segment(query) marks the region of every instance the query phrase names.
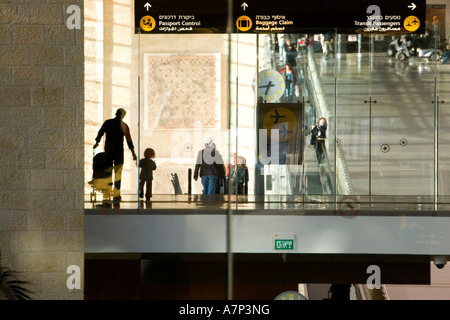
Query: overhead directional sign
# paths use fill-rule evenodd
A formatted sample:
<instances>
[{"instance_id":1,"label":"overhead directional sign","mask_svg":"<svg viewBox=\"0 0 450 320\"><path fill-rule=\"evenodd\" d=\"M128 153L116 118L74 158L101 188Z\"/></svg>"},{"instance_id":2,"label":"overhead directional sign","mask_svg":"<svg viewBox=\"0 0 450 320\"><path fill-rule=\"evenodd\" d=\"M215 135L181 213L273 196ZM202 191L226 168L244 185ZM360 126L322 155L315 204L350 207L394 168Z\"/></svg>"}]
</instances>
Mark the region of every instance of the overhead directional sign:
<instances>
[{"instance_id":1,"label":"overhead directional sign","mask_svg":"<svg viewBox=\"0 0 450 320\"><path fill-rule=\"evenodd\" d=\"M150 33L154 34L169 33L226 33L231 31L227 30L228 18L228 2L225 0L212 0L208 1L204 0L135 0L135 33Z\"/></svg>"},{"instance_id":2,"label":"overhead directional sign","mask_svg":"<svg viewBox=\"0 0 450 320\"><path fill-rule=\"evenodd\" d=\"M281 33L321 33L325 30L334 29L343 33L425 33L426 0L305 0L299 1L289 0L150 0L135 0L135 33Z\"/></svg>"},{"instance_id":3,"label":"overhead directional sign","mask_svg":"<svg viewBox=\"0 0 450 320\"><path fill-rule=\"evenodd\" d=\"M425 17L426 5L425 0L414 1L396 0L315 0L303 1L281 0L245 0L245 10L241 5L244 1L235 0L233 8L234 20L238 23L242 17L246 17L246 25L253 26L247 30L237 25L237 32L256 33L304 33L325 32L330 29L336 29L343 33L396 33L425 32ZM419 23L412 27L404 22L411 19Z\"/></svg>"}]
</instances>

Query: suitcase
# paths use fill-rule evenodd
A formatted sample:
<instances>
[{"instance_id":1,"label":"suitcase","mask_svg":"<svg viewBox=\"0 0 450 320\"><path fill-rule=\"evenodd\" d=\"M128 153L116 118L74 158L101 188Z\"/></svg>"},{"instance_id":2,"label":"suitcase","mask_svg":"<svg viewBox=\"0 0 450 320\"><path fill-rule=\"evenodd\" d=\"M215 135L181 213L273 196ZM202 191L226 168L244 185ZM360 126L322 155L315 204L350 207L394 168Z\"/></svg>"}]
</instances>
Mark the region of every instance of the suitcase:
<instances>
[{"instance_id":1,"label":"suitcase","mask_svg":"<svg viewBox=\"0 0 450 320\"><path fill-rule=\"evenodd\" d=\"M90 195L91 202L96 202L96 193L97 191L102 193L111 195L112 191L112 170L111 166L107 163L106 158L106 152L102 152L97 154L93 158L93 174L92 179L89 183L93 189Z\"/></svg>"}]
</instances>

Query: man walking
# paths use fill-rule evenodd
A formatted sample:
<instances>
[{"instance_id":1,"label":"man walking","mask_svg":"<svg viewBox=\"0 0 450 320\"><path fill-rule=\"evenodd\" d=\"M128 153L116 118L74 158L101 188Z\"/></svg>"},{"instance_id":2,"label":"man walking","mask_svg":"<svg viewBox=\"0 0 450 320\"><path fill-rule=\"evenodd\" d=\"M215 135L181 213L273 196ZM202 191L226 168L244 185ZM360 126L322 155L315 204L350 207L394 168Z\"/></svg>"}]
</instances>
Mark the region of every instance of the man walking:
<instances>
[{"instance_id":1,"label":"man walking","mask_svg":"<svg viewBox=\"0 0 450 320\"><path fill-rule=\"evenodd\" d=\"M108 168L111 168L114 173L114 184L113 199L115 203L119 202L121 199L120 191L121 185L121 177L124 160L124 155L123 138L125 137L129 148L135 161L136 161L137 157L135 153L133 144L128 125L123 120L126 114L126 112L122 107L116 111L115 118L106 120L101 127L95 140L94 150L97 147L104 134L106 135L105 142L105 163Z\"/></svg>"}]
</instances>

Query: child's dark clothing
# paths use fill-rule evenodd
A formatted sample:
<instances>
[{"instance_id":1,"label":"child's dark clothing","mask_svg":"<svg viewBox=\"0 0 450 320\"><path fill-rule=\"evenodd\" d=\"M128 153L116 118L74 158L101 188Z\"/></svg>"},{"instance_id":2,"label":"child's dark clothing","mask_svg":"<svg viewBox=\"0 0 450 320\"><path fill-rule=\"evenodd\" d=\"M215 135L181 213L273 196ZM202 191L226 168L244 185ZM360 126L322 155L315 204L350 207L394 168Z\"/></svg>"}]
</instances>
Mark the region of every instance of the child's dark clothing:
<instances>
[{"instance_id":1,"label":"child's dark clothing","mask_svg":"<svg viewBox=\"0 0 450 320\"><path fill-rule=\"evenodd\" d=\"M152 189L153 171L157 168L156 164L153 160L148 158L140 159L139 166L141 169L139 179L140 179L139 186L139 196L142 198L144 195L144 187L146 184L146 190L145 194L146 200L149 200L152 196Z\"/></svg>"}]
</instances>

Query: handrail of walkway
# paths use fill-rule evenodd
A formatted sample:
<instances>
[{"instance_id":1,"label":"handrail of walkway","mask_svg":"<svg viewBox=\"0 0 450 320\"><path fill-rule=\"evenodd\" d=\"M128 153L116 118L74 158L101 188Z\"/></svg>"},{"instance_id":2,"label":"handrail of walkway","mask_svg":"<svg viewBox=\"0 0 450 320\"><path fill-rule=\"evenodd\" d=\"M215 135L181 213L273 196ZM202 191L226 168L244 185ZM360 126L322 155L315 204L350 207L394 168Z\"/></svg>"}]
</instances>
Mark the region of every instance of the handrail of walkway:
<instances>
[{"instance_id":1,"label":"handrail of walkway","mask_svg":"<svg viewBox=\"0 0 450 320\"><path fill-rule=\"evenodd\" d=\"M312 86L308 86L313 90L309 93L318 117L324 117L328 120L331 113L329 107L323 87L322 81L318 71L314 53L311 47L308 51L307 75L306 79L311 82ZM335 143L336 161L336 184L340 194L351 195L353 194L353 187L348 171L341 144Z\"/></svg>"},{"instance_id":2,"label":"handrail of walkway","mask_svg":"<svg viewBox=\"0 0 450 320\"><path fill-rule=\"evenodd\" d=\"M317 82L317 77L314 76L314 72L310 69L315 69L315 61L313 66L308 58L308 63L303 62L304 70L304 77L306 80L306 91L312 107L312 111L310 114L311 119L307 119L309 123L315 123L317 119L322 116L328 118L323 108L324 104L323 99L321 99L319 94L320 90L317 90L317 86L321 85L320 77ZM324 161L319 169L319 177L321 182L322 188L324 195L332 195L336 193L336 188L333 177L332 172L332 168L330 164L328 155L325 146L325 150L323 150L324 157Z\"/></svg>"}]
</instances>

